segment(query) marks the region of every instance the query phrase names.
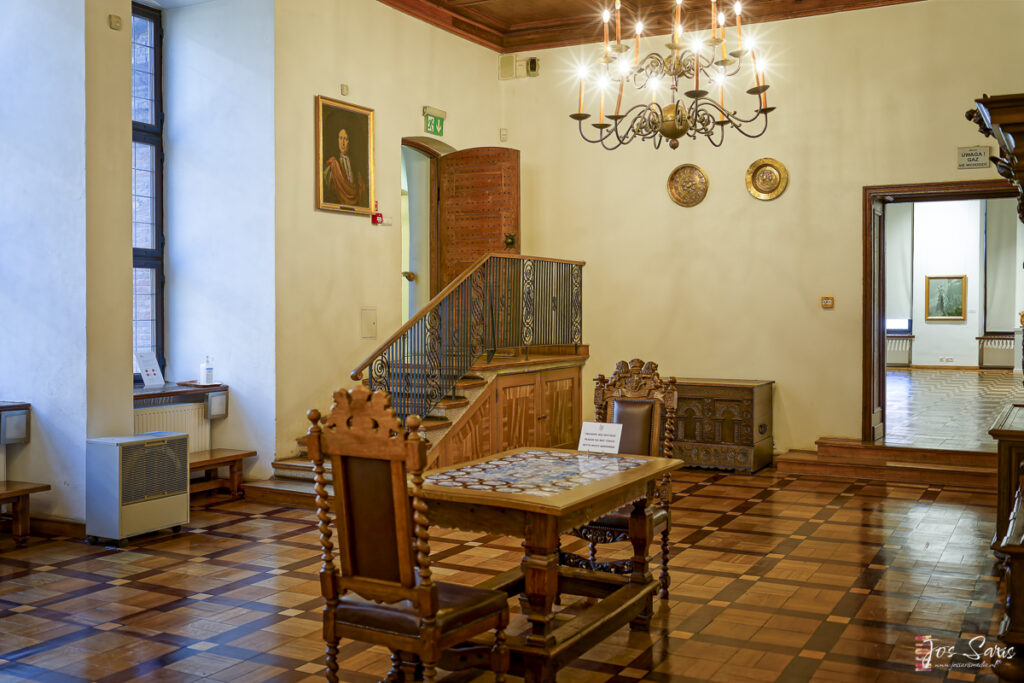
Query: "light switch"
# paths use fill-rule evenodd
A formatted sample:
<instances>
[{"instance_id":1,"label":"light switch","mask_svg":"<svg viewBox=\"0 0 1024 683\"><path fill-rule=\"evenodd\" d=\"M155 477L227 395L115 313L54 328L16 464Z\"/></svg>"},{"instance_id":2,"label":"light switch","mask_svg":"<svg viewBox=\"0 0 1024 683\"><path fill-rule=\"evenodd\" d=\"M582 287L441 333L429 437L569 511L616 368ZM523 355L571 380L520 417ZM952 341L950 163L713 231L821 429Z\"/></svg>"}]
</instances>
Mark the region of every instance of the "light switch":
<instances>
[{"instance_id":1,"label":"light switch","mask_svg":"<svg viewBox=\"0 0 1024 683\"><path fill-rule=\"evenodd\" d=\"M361 338L366 339L377 339L377 312L375 307L362 307L360 313L360 328Z\"/></svg>"}]
</instances>

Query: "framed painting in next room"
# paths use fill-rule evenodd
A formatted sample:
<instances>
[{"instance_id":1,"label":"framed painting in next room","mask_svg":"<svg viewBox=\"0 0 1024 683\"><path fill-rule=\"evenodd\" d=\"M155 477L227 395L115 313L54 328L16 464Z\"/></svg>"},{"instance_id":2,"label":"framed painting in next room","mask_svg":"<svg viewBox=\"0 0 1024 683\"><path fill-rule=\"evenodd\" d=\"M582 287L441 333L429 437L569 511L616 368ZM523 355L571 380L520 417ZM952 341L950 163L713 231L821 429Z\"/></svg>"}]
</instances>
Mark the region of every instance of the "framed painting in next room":
<instances>
[{"instance_id":1,"label":"framed painting in next room","mask_svg":"<svg viewBox=\"0 0 1024 683\"><path fill-rule=\"evenodd\" d=\"M925 301L926 307L925 320L932 321L962 321L966 319L965 303L966 289L966 275L959 275L955 276L926 276L926 292Z\"/></svg>"},{"instance_id":2,"label":"framed painting in next room","mask_svg":"<svg viewBox=\"0 0 1024 683\"><path fill-rule=\"evenodd\" d=\"M316 112L316 209L367 215L371 214L374 201L374 113L372 109L346 103L318 95L315 100Z\"/></svg>"}]
</instances>

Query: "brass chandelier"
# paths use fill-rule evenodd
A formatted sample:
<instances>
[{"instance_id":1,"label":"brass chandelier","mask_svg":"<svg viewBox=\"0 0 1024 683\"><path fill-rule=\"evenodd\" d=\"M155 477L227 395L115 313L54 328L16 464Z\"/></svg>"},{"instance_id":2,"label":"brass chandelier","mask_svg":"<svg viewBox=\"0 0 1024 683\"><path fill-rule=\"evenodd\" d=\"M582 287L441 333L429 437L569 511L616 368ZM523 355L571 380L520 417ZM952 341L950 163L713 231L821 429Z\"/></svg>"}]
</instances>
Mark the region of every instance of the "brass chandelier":
<instances>
[{"instance_id":1,"label":"brass chandelier","mask_svg":"<svg viewBox=\"0 0 1024 683\"><path fill-rule=\"evenodd\" d=\"M609 42L610 10L603 10L604 40L602 57L598 60L596 84L600 94L598 121L584 126L591 115L583 111L584 88L591 69L585 66L579 69L579 109L569 116L578 122L581 138L610 150L637 140L651 140L657 149L666 138L670 148L677 149L680 138L703 136L715 147L722 145L727 127L749 138L761 137L767 129L768 114L776 109L767 105L767 84L764 79L765 64L757 59L752 38L742 36L741 2L734 3L736 50L727 51L725 12L718 12L716 0L711 0L711 39L696 36L688 45L683 43L682 0L675 0L675 19L667 54L652 53L641 58L639 53L643 24L636 23L634 54L621 39L621 0L615 0L615 41ZM732 79L745 80L752 85L744 91L753 98L754 109L745 116L725 105L725 84ZM650 96L650 102L622 110L623 91L627 85ZM605 113L605 91L614 83L619 84L614 113ZM658 89L667 84L670 93L666 104L658 103Z\"/></svg>"}]
</instances>

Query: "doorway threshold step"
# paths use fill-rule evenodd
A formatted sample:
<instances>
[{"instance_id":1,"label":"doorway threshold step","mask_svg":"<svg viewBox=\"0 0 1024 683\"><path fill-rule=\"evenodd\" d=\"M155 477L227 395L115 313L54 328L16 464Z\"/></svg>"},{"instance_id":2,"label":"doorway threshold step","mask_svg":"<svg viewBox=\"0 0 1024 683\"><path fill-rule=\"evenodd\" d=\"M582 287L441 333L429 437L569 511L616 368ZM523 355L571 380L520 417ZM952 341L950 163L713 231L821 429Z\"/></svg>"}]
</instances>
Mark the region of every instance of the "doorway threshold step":
<instances>
[{"instance_id":1,"label":"doorway threshold step","mask_svg":"<svg viewBox=\"0 0 1024 683\"><path fill-rule=\"evenodd\" d=\"M995 441L991 451L930 448L878 444L851 439L824 437L816 442L818 456L847 459L854 457L866 462L870 461L881 462L890 461L911 462L926 466L936 465L996 468L996 458Z\"/></svg>"},{"instance_id":2,"label":"doorway threshold step","mask_svg":"<svg viewBox=\"0 0 1024 683\"><path fill-rule=\"evenodd\" d=\"M866 479L909 484L951 486L995 493L998 476L995 467L960 465L923 464L919 462L890 459L861 458L856 456L842 458L831 456L824 456L808 451L791 451L775 458L775 464L780 474L794 474L852 479Z\"/></svg>"}]
</instances>

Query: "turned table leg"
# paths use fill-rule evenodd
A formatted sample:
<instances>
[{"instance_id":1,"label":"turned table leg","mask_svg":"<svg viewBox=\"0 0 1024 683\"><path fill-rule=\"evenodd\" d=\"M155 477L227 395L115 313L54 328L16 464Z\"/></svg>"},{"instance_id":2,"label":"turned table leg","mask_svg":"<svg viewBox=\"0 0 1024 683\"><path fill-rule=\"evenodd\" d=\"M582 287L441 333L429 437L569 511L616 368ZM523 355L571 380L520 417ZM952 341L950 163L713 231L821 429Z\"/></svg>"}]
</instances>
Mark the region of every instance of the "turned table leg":
<instances>
[{"instance_id":1,"label":"turned table leg","mask_svg":"<svg viewBox=\"0 0 1024 683\"><path fill-rule=\"evenodd\" d=\"M558 549L559 539L555 517L531 512L527 518L522 567L525 582L524 593L521 599L523 609L531 626L531 633L526 637L529 645L547 648L555 644L552 632L554 624L553 606L558 592ZM554 683L554 668L547 661L525 661L524 680L533 683Z\"/></svg>"},{"instance_id":2,"label":"turned table leg","mask_svg":"<svg viewBox=\"0 0 1024 683\"><path fill-rule=\"evenodd\" d=\"M647 499L640 499L634 503L629 522L630 541L633 548L631 583L637 583L646 584L653 580L649 565L648 555L652 532L651 514L647 506ZM650 627L650 621L653 614L653 594L648 596L643 611L629 623L632 631L648 631ZM654 494L652 489L649 485L648 496Z\"/></svg>"},{"instance_id":3,"label":"turned table leg","mask_svg":"<svg viewBox=\"0 0 1024 683\"><path fill-rule=\"evenodd\" d=\"M11 500L12 510L12 532L16 546L20 547L26 544L30 531L30 516L29 495L21 495Z\"/></svg>"}]
</instances>

